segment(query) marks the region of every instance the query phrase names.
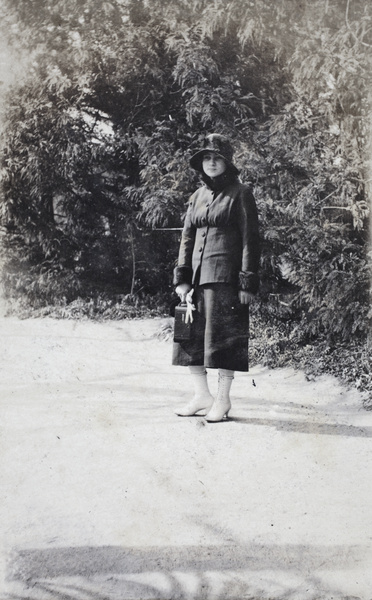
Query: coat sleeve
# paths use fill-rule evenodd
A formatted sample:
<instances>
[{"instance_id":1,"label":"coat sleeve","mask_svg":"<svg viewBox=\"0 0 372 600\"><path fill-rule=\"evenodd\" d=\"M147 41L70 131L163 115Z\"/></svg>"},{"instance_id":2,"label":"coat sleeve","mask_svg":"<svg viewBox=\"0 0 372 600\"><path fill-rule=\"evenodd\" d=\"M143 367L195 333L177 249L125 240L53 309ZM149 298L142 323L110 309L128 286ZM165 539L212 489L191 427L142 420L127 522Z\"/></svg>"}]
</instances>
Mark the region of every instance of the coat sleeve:
<instances>
[{"instance_id":1,"label":"coat sleeve","mask_svg":"<svg viewBox=\"0 0 372 600\"><path fill-rule=\"evenodd\" d=\"M192 284L192 257L195 241L196 229L191 220L193 201L193 196L190 200L185 219L178 256L177 265L174 270L173 277L173 284L176 286L185 283Z\"/></svg>"},{"instance_id":2,"label":"coat sleeve","mask_svg":"<svg viewBox=\"0 0 372 600\"><path fill-rule=\"evenodd\" d=\"M239 289L243 291L248 291L255 294L258 290L259 286L259 277L258 273L260 262L260 242L259 235L258 214L255 200L253 195L249 188L243 188L238 205L238 222L240 230L242 242L242 254L241 269L239 273Z\"/></svg>"}]
</instances>

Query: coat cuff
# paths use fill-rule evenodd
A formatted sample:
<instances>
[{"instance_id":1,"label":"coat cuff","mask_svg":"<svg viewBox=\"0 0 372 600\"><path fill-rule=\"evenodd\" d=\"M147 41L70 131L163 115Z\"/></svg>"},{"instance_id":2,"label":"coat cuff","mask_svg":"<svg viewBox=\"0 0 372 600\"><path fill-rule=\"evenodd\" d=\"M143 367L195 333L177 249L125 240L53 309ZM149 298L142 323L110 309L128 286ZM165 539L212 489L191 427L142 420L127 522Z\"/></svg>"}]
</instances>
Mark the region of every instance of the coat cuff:
<instances>
[{"instance_id":1,"label":"coat cuff","mask_svg":"<svg viewBox=\"0 0 372 600\"><path fill-rule=\"evenodd\" d=\"M183 266L178 266L174 268L173 279L173 284L176 286L185 283L192 285L192 269L191 267Z\"/></svg>"},{"instance_id":2,"label":"coat cuff","mask_svg":"<svg viewBox=\"0 0 372 600\"><path fill-rule=\"evenodd\" d=\"M259 285L259 276L255 273L251 272L247 272L239 271L239 289L243 291L247 291L254 294L258 291Z\"/></svg>"}]
</instances>

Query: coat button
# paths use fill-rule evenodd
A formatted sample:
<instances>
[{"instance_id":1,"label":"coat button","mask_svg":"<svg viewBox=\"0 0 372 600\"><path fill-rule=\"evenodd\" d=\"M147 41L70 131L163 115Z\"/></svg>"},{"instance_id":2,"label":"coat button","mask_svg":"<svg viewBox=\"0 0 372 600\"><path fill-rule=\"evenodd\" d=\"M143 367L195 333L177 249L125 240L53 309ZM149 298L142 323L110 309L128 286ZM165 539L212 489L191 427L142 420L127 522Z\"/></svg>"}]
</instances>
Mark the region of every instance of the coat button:
<instances>
[{"instance_id":1,"label":"coat button","mask_svg":"<svg viewBox=\"0 0 372 600\"><path fill-rule=\"evenodd\" d=\"M201 247L199 247L199 252L202 252L203 248Z\"/></svg>"},{"instance_id":2,"label":"coat button","mask_svg":"<svg viewBox=\"0 0 372 600\"><path fill-rule=\"evenodd\" d=\"M206 236L206 232L203 232L202 235L202 237L205 237Z\"/></svg>"}]
</instances>

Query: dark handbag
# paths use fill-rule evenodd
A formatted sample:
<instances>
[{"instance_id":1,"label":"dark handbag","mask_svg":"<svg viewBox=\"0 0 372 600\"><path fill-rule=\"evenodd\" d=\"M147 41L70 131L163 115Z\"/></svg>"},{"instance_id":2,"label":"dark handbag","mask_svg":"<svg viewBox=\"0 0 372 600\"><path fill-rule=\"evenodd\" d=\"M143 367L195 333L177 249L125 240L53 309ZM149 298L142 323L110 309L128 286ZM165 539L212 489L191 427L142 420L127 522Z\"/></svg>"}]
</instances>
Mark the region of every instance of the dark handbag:
<instances>
[{"instance_id":1,"label":"dark handbag","mask_svg":"<svg viewBox=\"0 0 372 600\"><path fill-rule=\"evenodd\" d=\"M176 342L189 341L192 337L192 333L193 323L191 319L186 319L187 311L187 303L182 303L175 307L174 334L174 341Z\"/></svg>"}]
</instances>

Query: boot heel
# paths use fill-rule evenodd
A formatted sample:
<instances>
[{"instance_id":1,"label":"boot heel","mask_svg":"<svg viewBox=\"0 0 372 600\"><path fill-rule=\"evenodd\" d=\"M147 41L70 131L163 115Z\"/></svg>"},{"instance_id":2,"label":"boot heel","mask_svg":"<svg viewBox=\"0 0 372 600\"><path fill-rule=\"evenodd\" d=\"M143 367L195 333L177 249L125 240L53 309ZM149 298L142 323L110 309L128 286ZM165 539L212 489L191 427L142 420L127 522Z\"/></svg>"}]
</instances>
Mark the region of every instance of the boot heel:
<instances>
[{"instance_id":1,"label":"boot heel","mask_svg":"<svg viewBox=\"0 0 372 600\"><path fill-rule=\"evenodd\" d=\"M209 413L205 416L206 422L219 422L225 419L228 419L228 415L231 408L231 403L226 403L224 404L216 400L213 405Z\"/></svg>"}]
</instances>

